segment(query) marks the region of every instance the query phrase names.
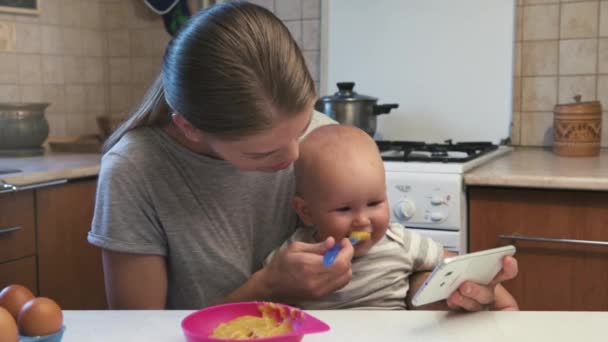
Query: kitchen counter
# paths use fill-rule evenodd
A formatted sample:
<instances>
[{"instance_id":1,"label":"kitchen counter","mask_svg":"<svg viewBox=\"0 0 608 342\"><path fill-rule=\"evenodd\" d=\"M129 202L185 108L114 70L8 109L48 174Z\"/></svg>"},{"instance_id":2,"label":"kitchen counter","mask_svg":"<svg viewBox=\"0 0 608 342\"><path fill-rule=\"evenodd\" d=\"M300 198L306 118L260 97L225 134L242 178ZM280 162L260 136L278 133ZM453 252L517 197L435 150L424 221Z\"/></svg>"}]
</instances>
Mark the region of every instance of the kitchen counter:
<instances>
[{"instance_id":1,"label":"kitchen counter","mask_svg":"<svg viewBox=\"0 0 608 342\"><path fill-rule=\"evenodd\" d=\"M16 187L17 189L25 187L34 187L41 184L65 181L71 179L95 176L99 173L101 154L50 153L43 154L45 155L30 157L0 157L0 191L3 182ZM20 172L5 173L6 170L20 170Z\"/></svg>"},{"instance_id":2,"label":"kitchen counter","mask_svg":"<svg viewBox=\"0 0 608 342\"><path fill-rule=\"evenodd\" d=\"M510 153L500 158L491 161L467 173L464 178L466 186L491 186L564 189L608 191L608 149L602 149L599 156L578 158L572 157L561 157L554 154L551 149L535 148L523 148L516 148Z\"/></svg>"},{"instance_id":3,"label":"kitchen counter","mask_svg":"<svg viewBox=\"0 0 608 342\"><path fill-rule=\"evenodd\" d=\"M435 311L345 311L307 311L312 315L326 322L331 328L330 332L308 335L304 338L303 342L376 341L465 341L469 342L482 341L508 342L519 341L549 341L556 342L589 341L602 340L608 323L608 312L480 312L472 314L458 314ZM191 311L64 311L64 321L67 328L62 342L90 341L88 342L135 341L184 342L185 338L181 329L181 321Z\"/></svg>"}]
</instances>

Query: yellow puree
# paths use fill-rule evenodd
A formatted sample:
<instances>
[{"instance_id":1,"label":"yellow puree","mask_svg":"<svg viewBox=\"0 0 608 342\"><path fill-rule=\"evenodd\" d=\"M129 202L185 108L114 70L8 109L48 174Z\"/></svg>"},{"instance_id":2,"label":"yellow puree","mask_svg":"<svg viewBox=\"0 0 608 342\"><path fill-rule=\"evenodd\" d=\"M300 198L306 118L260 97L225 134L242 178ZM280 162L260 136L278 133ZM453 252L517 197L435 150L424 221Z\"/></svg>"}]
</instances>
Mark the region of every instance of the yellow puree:
<instances>
[{"instance_id":1,"label":"yellow puree","mask_svg":"<svg viewBox=\"0 0 608 342\"><path fill-rule=\"evenodd\" d=\"M288 333L292 331L291 320L286 315L284 308L268 303L259 306L258 308L262 314L262 317L247 315L242 316L221 324L214 329L210 337L224 339L253 339L265 337L269 337ZM277 311L281 318L281 322L274 318L277 316Z\"/></svg>"}]
</instances>

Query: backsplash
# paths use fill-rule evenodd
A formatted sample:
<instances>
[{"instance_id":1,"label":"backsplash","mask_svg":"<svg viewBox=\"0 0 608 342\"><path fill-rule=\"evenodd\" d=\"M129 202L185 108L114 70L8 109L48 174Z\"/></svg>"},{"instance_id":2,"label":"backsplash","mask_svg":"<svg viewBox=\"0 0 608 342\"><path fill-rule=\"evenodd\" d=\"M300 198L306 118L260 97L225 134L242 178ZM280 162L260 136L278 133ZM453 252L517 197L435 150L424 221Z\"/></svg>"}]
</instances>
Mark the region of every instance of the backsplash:
<instances>
[{"instance_id":1,"label":"backsplash","mask_svg":"<svg viewBox=\"0 0 608 342\"><path fill-rule=\"evenodd\" d=\"M583 101L599 100L604 108L602 119L602 147L608 147L608 1L526 0L517 0L516 28L513 119L512 141L515 145L538 146L550 146L553 142L553 106L558 103L572 103L574 95L581 94Z\"/></svg>"},{"instance_id":2,"label":"backsplash","mask_svg":"<svg viewBox=\"0 0 608 342\"><path fill-rule=\"evenodd\" d=\"M158 73L165 47L170 38L164 29L162 18L149 10L142 0L41 0L41 15L35 16L0 14L0 25L4 30L6 26L14 33L14 42L1 41L0 48L0 102L50 102L51 106L47 109L46 116L50 126L50 137L59 137L98 133L95 118L100 115L126 115L136 106ZM301 47L318 89L319 80L320 20L320 0L259 0L253 1L271 10L284 21ZM194 12L203 1L189 0L190 7Z\"/></svg>"}]
</instances>

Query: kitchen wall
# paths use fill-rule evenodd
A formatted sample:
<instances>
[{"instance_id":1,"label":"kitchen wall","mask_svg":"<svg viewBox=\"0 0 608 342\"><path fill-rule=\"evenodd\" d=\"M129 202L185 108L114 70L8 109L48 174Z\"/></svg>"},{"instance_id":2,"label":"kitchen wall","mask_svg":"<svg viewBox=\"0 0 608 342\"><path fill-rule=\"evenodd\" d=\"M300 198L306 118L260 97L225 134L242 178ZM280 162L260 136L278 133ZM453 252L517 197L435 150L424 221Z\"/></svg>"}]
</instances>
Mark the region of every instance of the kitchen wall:
<instances>
[{"instance_id":1,"label":"kitchen wall","mask_svg":"<svg viewBox=\"0 0 608 342\"><path fill-rule=\"evenodd\" d=\"M552 140L553 106L557 103L573 102L573 95L581 94L583 100L600 100L604 108L602 145L608 148L608 1L538 0L517 0L516 59L514 85L513 143L518 145L551 146Z\"/></svg>"},{"instance_id":2,"label":"kitchen wall","mask_svg":"<svg viewBox=\"0 0 608 342\"><path fill-rule=\"evenodd\" d=\"M0 37L0 101L15 102L45 101L52 103L47 112L51 137L72 136L82 134L97 133L96 117L100 115L125 115L138 103L159 70L165 46L171 37L165 32L161 17L149 10L141 0L41 0L41 13L39 17L20 15L0 14L0 33L7 33ZM318 87L319 73L319 54L320 0L258 0L252 1L270 9L285 22L302 49L308 65ZM198 9L199 0L189 0L192 9Z\"/></svg>"}]
</instances>

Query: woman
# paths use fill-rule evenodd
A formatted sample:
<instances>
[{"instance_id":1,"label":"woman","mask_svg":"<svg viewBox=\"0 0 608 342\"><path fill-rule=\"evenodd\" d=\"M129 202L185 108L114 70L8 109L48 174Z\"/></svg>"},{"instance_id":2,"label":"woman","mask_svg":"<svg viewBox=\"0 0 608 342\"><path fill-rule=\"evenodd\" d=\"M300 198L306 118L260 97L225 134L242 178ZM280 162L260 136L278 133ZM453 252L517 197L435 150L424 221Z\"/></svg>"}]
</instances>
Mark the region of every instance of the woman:
<instances>
[{"instance_id":1,"label":"woman","mask_svg":"<svg viewBox=\"0 0 608 342\"><path fill-rule=\"evenodd\" d=\"M95 213L88 241L102 248L107 297L111 309L194 309L220 302L253 300L292 301L323 296L346 285L351 277L352 246L346 241L333 266L325 269L320 261L322 253L335 243L332 238L317 244L294 244L267 266L262 269L263 258L291 234L296 225L296 215L290 205L293 189L292 162L298 158L298 139L308 131L324 123L324 116L314 113L315 89L301 53L285 26L272 13L261 7L243 2L228 2L198 13L189 20L167 47L160 75L139 108L108 140L100 171ZM473 297L489 301L490 288L478 287L485 296ZM507 278L518 270L506 264Z\"/></svg>"}]
</instances>

